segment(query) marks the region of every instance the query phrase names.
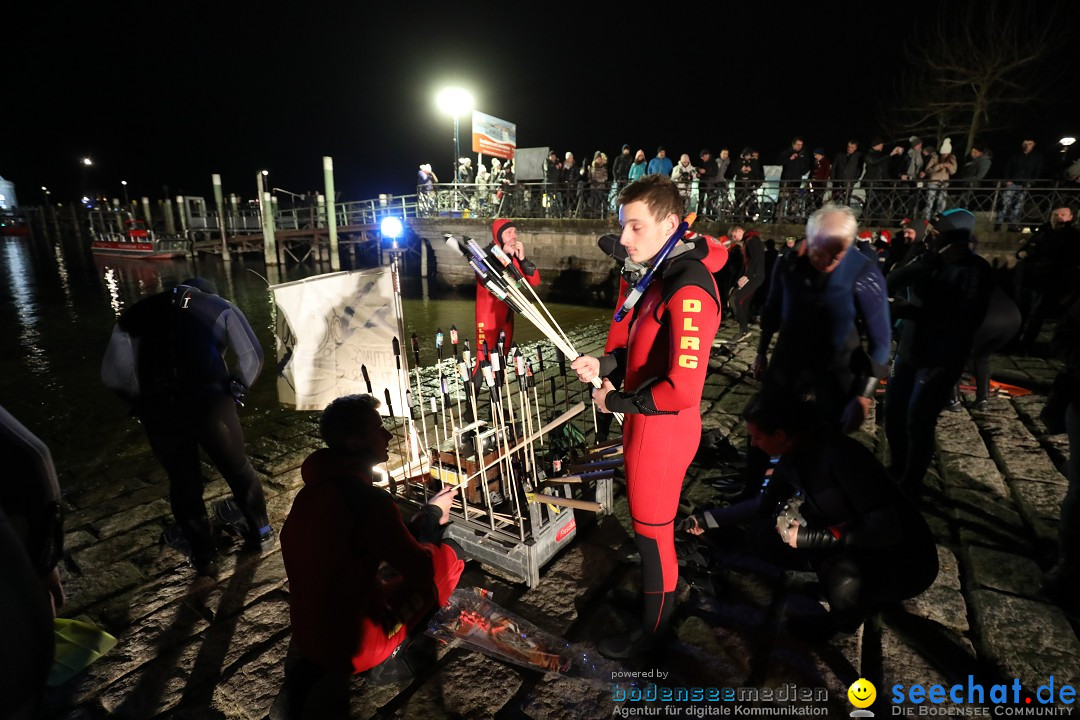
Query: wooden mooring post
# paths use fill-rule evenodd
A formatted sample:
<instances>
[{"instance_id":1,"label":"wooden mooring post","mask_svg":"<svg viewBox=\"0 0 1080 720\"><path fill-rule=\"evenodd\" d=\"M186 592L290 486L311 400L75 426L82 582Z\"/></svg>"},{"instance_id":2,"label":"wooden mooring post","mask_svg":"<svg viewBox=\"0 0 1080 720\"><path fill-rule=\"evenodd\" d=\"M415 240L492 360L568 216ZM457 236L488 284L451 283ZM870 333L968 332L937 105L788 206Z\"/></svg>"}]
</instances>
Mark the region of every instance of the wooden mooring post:
<instances>
[{"instance_id":1,"label":"wooden mooring post","mask_svg":"<svg viewBox=\"0 0 1080 720\"><path fill-rule=\"evenodd\" d=\"M212 174L212 181L214 194L218 215L218 225L221 241L221 254L223 261L227 262L231 261L230 252L228 246L226 234L225 215L225 207L222 188L222 183L220 174Z\"/></svg>"},{"instance_id":2,"label":"wooden mooring post","mask_svg":"<svg viewBox=\"0 0 1080 720\"><path fill-rule=\"evenodd\" d=\"M263 191L260 205L261 205L263 213L264 255L266 266L277 265L279 261L275 238L274 217L271 196L269 192Z\"/></svg>"},{"instance_id":3,"label":"wooden mooring post","mask_svg":"<svg viewBox=\"0 0 1080 720\"><path fill-rule=\"evenodd\" d=\"M323 160L324 179L326 191L327 224L329 241L330 262L332 271L339 271L341 267L338 249L338 243L336 209L332 157L324 155Z\"/></svg>"}]
</instances>

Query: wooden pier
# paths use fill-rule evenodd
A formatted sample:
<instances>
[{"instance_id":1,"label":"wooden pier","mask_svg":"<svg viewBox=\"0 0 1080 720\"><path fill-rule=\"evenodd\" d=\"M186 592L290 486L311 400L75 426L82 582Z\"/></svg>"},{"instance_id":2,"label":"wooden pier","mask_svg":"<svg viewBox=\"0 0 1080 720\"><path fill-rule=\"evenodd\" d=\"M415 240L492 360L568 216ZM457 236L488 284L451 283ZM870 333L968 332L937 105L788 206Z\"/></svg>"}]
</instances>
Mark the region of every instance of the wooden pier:
<instances>
[{"instance_id":1,"label":"wooden pier","mask_svg":"<svg viewBox=\"0 0 1080 720\"><path fill-rule=\"evenodd\" d=\"M284 263L287 259L293 262L302 263L312 256L319 258L329 254L329 227L313 227L296 229L275 229L274 236L277 247L279 262ZM374 224L337 227L339 246L352 254L368 243L377 243L380 237L378 227ZM264 253L265 236L261 233L245 233L225 236L230 253ZM221 254L223 249L218 233L199 233L193 241L193 249L195 253Z\"/></svg>"}]
</instances>

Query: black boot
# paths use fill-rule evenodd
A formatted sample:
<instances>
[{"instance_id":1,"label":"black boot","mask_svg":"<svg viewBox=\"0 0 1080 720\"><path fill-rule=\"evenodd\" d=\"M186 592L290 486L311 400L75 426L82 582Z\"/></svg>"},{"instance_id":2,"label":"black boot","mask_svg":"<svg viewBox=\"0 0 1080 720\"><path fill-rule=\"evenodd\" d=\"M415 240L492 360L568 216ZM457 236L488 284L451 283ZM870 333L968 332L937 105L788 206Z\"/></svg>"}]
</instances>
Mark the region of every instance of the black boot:
<instances>
[{"instance_id":1,"label":"black boot","mask_svg":"<svg viewBox=\"0 0 1080 720\"><path fill-rule=\"evenodd\" d=\"M655 659L662 651L668 632L666 628L656 633L646 633L641 627L626 632L604 638L598 644L598 650L604 657L614 660L632 660L643 661Z\"/></svg>"},{"instance_id":2,"label":"black boot","mask_svg":"<svg viewBox=\"0 0 1080 720\"><path fill-rule=\"evenodd\" d=\"M644 660L654 657L662 648L664 640L668 633L668 622L674 610L675 591L660 593L645 593L641 595L643 621L641 627L603 639L598 645L599 652L607 658L621 660L629 659ZM622 599L629 599L626 595Z\"/></svg>"}]
</instances>

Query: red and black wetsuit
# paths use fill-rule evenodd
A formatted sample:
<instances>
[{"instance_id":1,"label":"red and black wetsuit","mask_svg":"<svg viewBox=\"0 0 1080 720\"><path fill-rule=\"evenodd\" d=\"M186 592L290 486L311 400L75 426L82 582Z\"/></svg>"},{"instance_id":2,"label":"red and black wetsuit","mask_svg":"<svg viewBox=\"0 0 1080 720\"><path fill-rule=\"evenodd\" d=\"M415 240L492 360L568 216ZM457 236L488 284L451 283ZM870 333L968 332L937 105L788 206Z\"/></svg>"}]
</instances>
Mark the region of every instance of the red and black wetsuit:
<instances>
[{"instance_id":1,"label":"red and black wetsuit","mask_svg":"<svg viewBox=\"0 0 1080 720\"><path fill-rule=\"evenodd\" d=\"M711 345L720 323L721 313L717 290L712 276L727 260L727 250L714 239L698 236L692 247L673 258L657 273L628 320L613 325L609 335L608 355L601 359L601 375L624 374L624 390L608 393L606 404L609 410L624 413L623 437L628 500L642 563L645 615L643 621L645 632L655 632L664 625L672 610L678 572L674 541L674 523L684 475L697 450L701 433L700 405Z\"/></svg>"},{"instance_id":2,"label":"red and black wetsuit","mask_svg":"<svg viewBox=\"0 0 1080 720\"><path fill-rule=\"evenodd\" d=\"M480 367L480 362L487 359L483 350L485 340L490 351L494 351L501 331L505 334L504 352L509 349L512 342L514 323L514 313L506 304L495 297L478 281L476 287L476 343L473 350L477 361L476 367ZM511 255L511 260L532 287L540 285L540 274L535 265L529 260L521 260ZM493 243L502 248L502 233L513 222L506 219L498 219L492 224Z\"/></svg>"}]
</instances>

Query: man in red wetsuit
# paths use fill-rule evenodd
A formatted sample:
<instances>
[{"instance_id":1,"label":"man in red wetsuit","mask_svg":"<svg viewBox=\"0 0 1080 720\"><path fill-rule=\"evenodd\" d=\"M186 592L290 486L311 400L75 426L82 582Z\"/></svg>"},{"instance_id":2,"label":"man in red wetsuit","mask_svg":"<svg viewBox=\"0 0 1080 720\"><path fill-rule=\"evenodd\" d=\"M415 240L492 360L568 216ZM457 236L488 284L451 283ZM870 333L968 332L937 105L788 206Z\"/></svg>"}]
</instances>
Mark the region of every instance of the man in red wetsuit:
<instances>
[{"instance_id":1,"label":"man in red wetsuit","mask_svg":"<svg viewBox=\"0 0 1080 720\"><path fill-rule=\"evenodd\" d=\"M644 610L642 627L601 641L598 649L606 656L619 659L642 655L650 650L672 615L678 571L674 542L674 523L684 475L698 448L701 432L700 403L711 346L720 322L720 304L712 274L726 262L727 252L715 239L697 236L679 243L656 273L630 316L612 327L606 354L601 358L580 356L571 365L584 383L603 376L603 386L593 392L594 401L603 412L624 412L623 438L627 483L627 495L637 543L641 555ZM622 247L627 251L624 272L631 287L644 272L682 221L683 199L669 177L648 176L627 186L619 196ZM623 391L616 390L609 377L623 374Z\"/></svg>"},{"instance_id":2,"label":"man in red wetsuit","mask_svg":"<svg viewBox=\"0 0 1080 720\"><path fill-rule=\"evenodd\" d=\"M349 676L377 667L392 655L430 611L446 603L465 566L450 543L441 542L442 527L448 522L452 488L436 494L406 526L391 494L372 484L371 467L387 460L390 434L382 425L378 400L369 395L353 395L336 399L324 410L319 430L328 447L310 454L301 467L304 482L281 532L281 549L289 582L292 647L284 685L269 715L274 720L308 717L347 717ZM381 578L379 570L384 562L399 573L388 581Z\"/></svg>"},{"instance_id":3,"label":"man in red wetsuit","mask_svg":"<svg viewBox=\"0 0 1080 720\"><path fill-rule=\"evenodd\" d=\"M488 358L484 353L485 340L490 351L496 351L496 345L501 332L505 333L504 353L509 350L512 340L514 325L513 311L504 303L491 294L479 281L476 287L476 344L474 350L478 368L480 362ZM540 282L540 273L532 262L526 259L524 247L518 239L518 231L513 221L506 219L496 219L492 225L493 243L503 250L531 286L536 287Z\"/></svg>"}]
</instances>

